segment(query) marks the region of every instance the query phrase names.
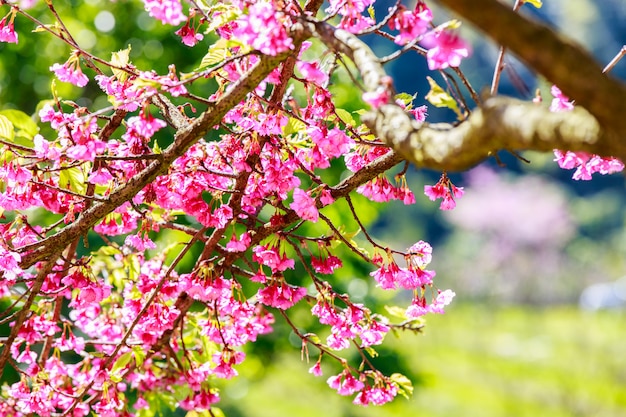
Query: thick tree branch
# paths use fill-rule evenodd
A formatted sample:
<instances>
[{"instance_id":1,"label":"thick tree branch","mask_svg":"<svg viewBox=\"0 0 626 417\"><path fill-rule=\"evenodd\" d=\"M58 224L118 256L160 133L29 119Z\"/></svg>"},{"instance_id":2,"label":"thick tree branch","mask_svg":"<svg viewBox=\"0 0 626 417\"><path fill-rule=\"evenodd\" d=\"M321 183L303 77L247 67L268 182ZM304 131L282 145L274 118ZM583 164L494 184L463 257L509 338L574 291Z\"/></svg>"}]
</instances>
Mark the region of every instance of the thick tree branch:
<instances>
[{"instance_id":1,"label":"thick tree branch","mask_svg":"<svg viewBox=\"0 0 626 417\"><path fill-rule=\"evenodd\" d=\"M590 112L599 122L603 129L619 133L626 133L626 86L605 74L602 74L602 67L585 51L571 40L561 36L545 25L533 21L515 12L505 5L495 0L437 0L442 4L471 22L478 28L498 43L508 48L530 67L556 85L568 96Z\"/></svg>"},{"instance_id":2,"label":"thick tree branch","mask_svg":"<svg viewBox=\"0 0 626 417\"><path fill-rule=\"evenodd\" d=\"M557 70L552 69L540 59L538 67L554 77L554 82L558 83L560 74L565 77L564 85L570 88L568 94L577 99L581 96L595 112L594 116L579 106L573 112L551 113L547 107L504 97L491 97L465 121L457 126L449 124L420 124L407 114L399 105L388 104L363 115L363 121L371 130L407 160L419 167L450 171L467 169L498 151L504 149L513 151L526 150L549 151L555 149L585 151L606 156L614 156L626 161L626 142L621 140L621 134L626 131L626 93L620 107L625 107L622 116L606 109L603 96L585 86L577 90L574 83L583 81L570 75L579 69L570 60L579 59L584 70L601 91L614 91L616 96L620 96L625 89L620 83L603 75L600 68L584 51L562 39L546 28L531 22L534 36L545 36L560 53L556 53L554 59L558 60L563 51L569 51L564 58L573 67L567 69L560 64L556 65ZM315 32L327 46L350 57L360 71L366 91L378 91L389 88L387 75L376 56L366 44L350 33L319 22L315 27ZM514 51L523 50L520 45L527 45L530 33L511 31L511 25L525 25L528 21L500 4L497 12L506 13L508 25L507 33L522 40L504 44ZM484 11L473 2L459 2L467 5L467 9L476 8L478 15ZM493 14L490 21L483 23L487 26L497 19ZM480 3L498 3L491 0L479 0Z\"/></svg>"},{"instance_id":3,"label":"thick tree branch","mask_svg":"<svg viewBox=\"0 0 626 417\"><path fill-rule=\"evenodd\" d=\"M565 149L592 152L597 154L619 156L626 159L626 150L618 139L601 130L595 118L582 108L576 108L571 112L552 113L544 106L505 97L492 97L485 101L482 107L474 111L465 122L455 127L445 123L420 125L396 105L384 105L375 113L370 113L364 117L364 122L400 154L417 166L431 169L453 171L465 170L479 163L489 156L500 150L533 150L546 152L555 149Z\"/></svg>"}]
</instances>

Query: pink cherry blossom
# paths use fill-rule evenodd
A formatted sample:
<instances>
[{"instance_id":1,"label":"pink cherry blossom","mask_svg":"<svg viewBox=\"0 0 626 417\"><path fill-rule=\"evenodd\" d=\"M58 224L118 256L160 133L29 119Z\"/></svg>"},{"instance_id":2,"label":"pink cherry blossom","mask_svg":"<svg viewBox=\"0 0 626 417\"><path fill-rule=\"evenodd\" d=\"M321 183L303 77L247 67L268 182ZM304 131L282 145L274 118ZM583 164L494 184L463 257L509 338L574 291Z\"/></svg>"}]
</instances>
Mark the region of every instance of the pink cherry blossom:
<instances>
[{"instance_id":1,"label":"pink cherry blossom","mask_svg":"<svg viewBox=\"0 0 626 417\"><path fill-rule=\"evenodd\" d=\"M311 62L297 61L296 66L303 76L305 80L311 82L320 86L325 86L329 79L328 74L319 69L319 63L315 62Z\"/></svg>"},{"instance_id":2,"label":"pink cherry blossom","mask_svg":"<svg viewBox=\"0 0 626 417\"><path fill-rule=\"evenodd\" d=\"M341 260L335 256L329 255L324 259L315 257L311 257L311 265L317 273L328 274L332 274L334 271L342 266Z\"/></svg>"},{"instance_id":3,"label":"pink cherry blossom","mask_svg":"<svg viewBox=\"0 0 626 417\"><path fill-rule=\"evenodd\" d=\"M380 107L385 104L387 104L391 101L391 97L388 90L380 86L376 91L368 91L363 93L362 97L365 102L375 109Z\"/></svg>"},{"instance_id":4,"label":"pink cherry blossom","mask_svg":"<svg viewBox=\"0 0 626 417\"><path fill-rule=\"evenodd\" d=\"M361 381L357 379L348 371L345 371L337 375L328 378L327 382L330 387L337 390L340 395L351 395L362 390L365 386Z\"/></svg>"},{"instance_id":5,"label":"pink cherry blossom","mask_svg":"<svg viewBox=\"0 0 626 417\"><path fill-rule=\"evenodd\" d=\"M438 183L433 186L427 184L424 188L424 194L434 201L440 198L442 199L440 206L440 210L453 210L456 206L456 199L460 198L464 193L463 187L456 187L448 178L444 173Z\"/></svg>"},{"instance_id":6,"label":"pink cherry blossom","mask_svg":"<svg viewBox=\"0 0 626 417\"><path fill-rule=\"evenodd\" d=\"M204 36L201 34L196 32L195 28L190 26L189 22L188 22L178 30L174 33L181 37L183 43L188 46L191 47L195 46L198 42L204 39Z\"/></svg>"},{"instance_id":7,"label":"pink cherry blossom","mask_svg":"<svg viewBox=\"0 0 626 417\"><path fill-rule=\"evenodd\" d=\"M0 21L0 42L14 43L17 44L18 42L18 34L15 32L13 20L15 15L13 12L11 12ZM7 24L7 19L10 15L10 21Z\"/></svg>"},{"instance_id":8,"label":"pink cherry blossom","mask_svg":"<svg viewBox=\"0 0 626 417\"><path fill-rule=\"evenodd\" d=\"M388 24L391 30L395 30L399 31L394 40L395 44L404 45L413 41L428 30L430 23L433 19L431 10L421 1L416 4L415 10L411 11L407 9L402 5L398 6L398 10L390 20Z\"/></svg>"},{"instance_id":9,"label":"pink cherry blossom","mask_svg":"<svg viewBox=\"0 0 626 417\"><path fill-rule=\"evenodd\" d=\"M284 14L278 10L273 2L269 1L256 1L249 5L247 13L240 18L233 30L233 35L260 52L269 55L275 55L293 48L294 47L292 39L288 36L287 31L283 22Z\"/></svg>"},{"instance_id":10,"label":"pink cherry blossom","mask_svg":"<svg viewBox=\"0 0 626 417\"><path fill-rule=\"evenodd\" d=\"M450 67L458 67L462 59L468 57L470 53L470 47L468 43L459 37L457 33L449 30L434 31L424 37L422 44L428 48L427 57L428 66L430 70L444 69Z\"/></svg>"},{"instance_id":11,"label":"pink cherry blossom","mask_svg":"<svg viewBox=\"0 0 626 417\"><path fill-rule=\"evenodd\" d=\"M323 375L323 372L321 366L321 361L318 360L315 364L314 366L309 369L309 373L313 374L314 376L318 376L318 377Z\"/></svg>"},{"instance_id":12,"label":"pink cherry blossom","mask_svg":"<svg viewBox=\"0 0 626 417\"><path fill-rule=\"evenodd\" d=\"M10 281L14 281L16 278L22 274L22 270L19 266L19 262L22 260L20 254L8 250L1 245L0 246L0 272L2 272L3 279Z\"/></svg>"},{"instance_id":13,"label":"pink cherry blossom","mask_svg":"<svg viewBox=\"0 0 626 417\"><path fill-rule=\"evenodd\" d=\"M56 63L49 68L53 71L59 80L64 82L68 82L82 88L87 84L89 80L87 76L83 74L82 70L80 69L78 56L75 54L62 65L58 63Z\"/></svg>"},{"instance_id":14,"label":"pink cherry blossom","mask_svg":"<svg viewBox=\"0 0 626 417\"><path fill-rule=\"evenodd\" d=\"M450 304L455 296L456 295L453 291L449 290L445 290L443 291L439 291L437 296L435 300L429 308L430 312L441 314L445 313L444 312L444 307Z\"/></svg>"},{"instance_id":15,"label":"pink cherry blossom","mask_svg":"<svg viewBox=\"0 0 626 417\"><path fill-rule=\"evenodd\" d=\"M563 111L568 111L573 110L574 106L573 102L569 101L569 98L563 94L559 88L553 85L551 88L551 93L554 97L551 103L550 107L550 111L556 112Z\"/></svg>"},{"instance_id":16,"label":"pink cherry blossom","mask_svg":"<svg viewBox=\"0 0 626 417\"><path fill-rule=\"evenodd\" d=\"M422 105L415 108L409 111L415 118L418 122L423 122L425 121L428 114L427 111L427 107L426 105Z\"/></svg>"},{"instance_id":17,"label":"pink cherry blossom","mask_svg":"<svg viewBox=\"0 0 626 417\"><path fill-rule=\"evenodd\" d=\"M177 25L187 20L187 18L183 13L182 6L180 0L143 0L145 9L149 14L152 17L159 20L164 24Z\"/></svg>"},{"instance_id":18,"label":"pink cherry blossom","mask_svg":"<svg viewBox=\"0 0 626 417\"><path fill-rule=\"evenodd\" d=\"M619 159L612 157L604 157L581 151L578 152L554 150L555 160L562 169L576 169L572 178L575 180L591 180L594 173L598 173L604 175L620 172L624 169L624 164ZM557 86L551 86L551 93L554 97L550 106L550 110L554 112L570 111L574 108L574 104L561 91Z\"/></svg>"},{"instance_id":19,"label":"pink cherry blossom","mask_svg":"<svg viewBox=\"0 0 626 417\"><path fill-rule=\"evenodd\" d=\"M331 193L327 188L323 189L321 193L320 198L321 203L325 206L331 204L335 201L331 194Z\"/></svg>"},{"instance_id":20,"label":"pink cherry blossom","mask_svg":"<svg viewBox=\"0 0 626 417\"><path fill-rule=\"evenodd\" d=\"M244 232L238 240L234 234L232 238L226 245L226 250L230 252L242 252L246 250L250 245L251 239L248 232Z\"/></svg>"},{"instance_id":21,"label":"pink cherry blossom","mask_svg":"<svg viewBox=\"0 0 626 417\"><path fill-rule=\"evenodd\" d=\"M284 310L288 309L300 300L306 295L306 288L300 287L296 287L283 283L279 284L272 284L258 291L257 296L260 302L266 305Z\"/></svg>"},{"instance_id":22,"label":"pink cherry blossom","mask_svg":"<svg viewBox=\"0 0 626 417\"><path fill-rule=\"evenodd\" d=\"M290 206L302 219L307 220L314 222L317 222L319 218L319 213L317 208L315 204L315 200L306 192L299 188L295 188L293 195L293 201Z\"/></svg>"}]
</instances>

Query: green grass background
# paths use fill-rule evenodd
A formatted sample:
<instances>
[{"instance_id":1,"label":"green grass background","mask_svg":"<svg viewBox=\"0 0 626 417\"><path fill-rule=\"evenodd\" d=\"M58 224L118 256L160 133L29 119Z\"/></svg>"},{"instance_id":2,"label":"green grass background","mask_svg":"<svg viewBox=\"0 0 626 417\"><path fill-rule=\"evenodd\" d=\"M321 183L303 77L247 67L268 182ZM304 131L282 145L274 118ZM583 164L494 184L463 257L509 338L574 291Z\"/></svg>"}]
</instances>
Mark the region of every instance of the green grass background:
<instances>
[{"instance_id":1,"label":"green grass background","mask_svg":"<svg viewBox=\"0 0 626 417\"><path fill-rule=\"evenodd\" d=\"M279 354L267 368L255 359L240 368L241 377L223 388L220 406L228 417L288 417L443 416L484 417L497 416L580 416L617 417L626 415L626 315L624 311L586 312L573 308L488 307L457 304L442 316L429 317L426 333L418 335L404 334L399 339L390 334L385 342L392 348L386 355L397 355L413 379L415 391L411 399L397 398L393 403L380 407L360 407L351 404L351 399L340 397L324 383L331 370L320 379L306 373L310 365L300 361L299 349Z\"/></svg>"}]
</instances>

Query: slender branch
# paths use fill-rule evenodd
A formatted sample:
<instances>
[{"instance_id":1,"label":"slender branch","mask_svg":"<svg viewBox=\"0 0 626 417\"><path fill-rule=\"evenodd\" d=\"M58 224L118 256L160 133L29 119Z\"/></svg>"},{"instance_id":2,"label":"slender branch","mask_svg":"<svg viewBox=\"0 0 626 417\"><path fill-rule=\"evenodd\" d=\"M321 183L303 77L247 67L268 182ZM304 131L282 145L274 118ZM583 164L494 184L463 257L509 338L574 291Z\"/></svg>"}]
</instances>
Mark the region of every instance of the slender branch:
<instances>
[{"instance_id":1,"label":"slender branch","mask_svg":"<svg viewBox=\"0 0 626 417\"><path fill-rule=\"evenodd\" d=\"M52 255L43 266L39 270L35 280L30 288L30 293L21 310L15 319L9 335L7 339L4 343L2 352L0 354L0 376L1 378L7 361L10 357L10 353L11 347L16 337L27 317L29 311L40 291L46 276L50 273L58 258L60 253L58 252Z\"/></svg>"},{"instance_id":2,"label":"slender branch","mask_svg":"<svg viewBox=\"0 0 626 417\"><path fill-rule=\"evenodd\" d=\"M228 90L215 104L201 115L195 121L180 128L175 136L174 141L163 153L163 159L153 161L139 173L124 184L114 189L106 202L98 202L82 213L77 220L54 235L34 244L28 245L18 249L22 254L21 267L25 269L37 262L46 258L78 237L82 235L101 219L121 205L132 198L142 189L160 175L166 173L170 165L190 147L206 134L213 126L217 125L228 110L238 103L264 79L278 64L288 57L291 53L287 52L276 56L262 56L257 63Z\"/></svg>"},{"instance_id":3,"label":"slender branch","mask_svg":"<svg viewBox=\"0 0 626 417\"><path fill-rule=\"evenodd\" d=\"M501 74L505 66L504 62L504 58L506 51L506 47L501 45L498 56L494 70L494 74L491 87L491 95L495 95L497 92L499 84ZM522 0L516 0L513 10L517 12L523 4L525 2Z\"/></svg>"}]
</instances>

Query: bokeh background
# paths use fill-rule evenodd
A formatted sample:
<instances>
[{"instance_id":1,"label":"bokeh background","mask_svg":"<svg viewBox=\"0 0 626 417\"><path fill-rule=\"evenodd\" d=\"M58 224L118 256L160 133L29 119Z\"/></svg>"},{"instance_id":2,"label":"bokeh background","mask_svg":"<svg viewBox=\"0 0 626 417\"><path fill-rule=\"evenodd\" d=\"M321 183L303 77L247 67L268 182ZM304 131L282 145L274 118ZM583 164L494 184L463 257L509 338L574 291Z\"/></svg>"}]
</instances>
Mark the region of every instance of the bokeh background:
<instances>
[{"instance_id":1,"label":"bokeh background","mask_svg":"<svg viewBox=\"0 0 626 417\"><path fill-rule=\"evenodd\" d=\"M454 182L467 192L453 212L442 212L422 194L424 184L434 184L440 173L411 170L408 182L417 195L417 205L408 207L400 203L381 205L357 197L356 203L373 236L389 246L402 250L420 239L432 242L438 287L454 289L458 297L445 315L428 318L425 333L389 336L376 361L384 370L404 372L414 382L415 394L409 399L400 398L382 408L363 408L351 405L351 399L338 397L324 381L337 370L324 363L325 377L316 378L306 372L315 359L308 364L300 359L300 343L280 321L275 332L250 348L247 361L239 367L240 377L223 385L221 408L228 417L326 416L330 417L418 415L423 416L626 416L626 280L626 245L624 176L619 174L586 182L571 181L571 173L558 169L551 155L525 154L531 164L502 153L503 168L490 161L466 173L452 174ZM193 49L182 46L169 27L164 27L141 11L137 1L67 1L55 3L77 41L95 55L106 56L131 44L131 59L137 67L167 73L167 65L174 61L181 72L194 70L211 41L210 37ZM47 34L28 35L34 25L19 16L15 23L21 39L18 45L0 44L0 108L18 108L33 114L40 101L51 98L49 65L67 60L69 47ZM626 3L620 0L545 0L541 11L526 5L523 10L582 43L604 65L626 44ZM368 271L356 261L347 263L337 276L337 285L383 311L386 304L406 304L410 300L375 289ZM463 34L473 42L474 56L461 67L477 90L489 86L498 48L469 26L463 26ZM387 65L399 91L417 95L415 105L425 104L427 68L424 59L413 53ZM499 92L529 99L539 87L548 101L549 86L509 55ZM55 83L58 95L94 109L109 106L92 81L83 92L66 83ZM353 111L361 107L359 92L340 84L344 75L338 74L333 87L340 107ZM293 312L298 326L318 331L304 304ZM393 44L376 38L368 40L379 56L393 51ZM431 121L452 120L453 112L429 108ZM30 10L45 23L51 22L44 6ZM626 79L626 60L613 69L613 76ZM378 0L377 13L380 17L393 2ZM163 404L162 415L185 415ZM445 11L435 11L438 24L446 18ZM325 214L341 219L340 211ZM16 376L5 372L5 383ZM210 86L197 84L197 93Z\"/></svg>"}]
</instances>

